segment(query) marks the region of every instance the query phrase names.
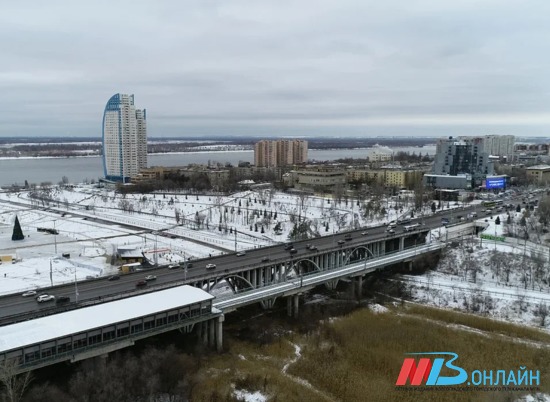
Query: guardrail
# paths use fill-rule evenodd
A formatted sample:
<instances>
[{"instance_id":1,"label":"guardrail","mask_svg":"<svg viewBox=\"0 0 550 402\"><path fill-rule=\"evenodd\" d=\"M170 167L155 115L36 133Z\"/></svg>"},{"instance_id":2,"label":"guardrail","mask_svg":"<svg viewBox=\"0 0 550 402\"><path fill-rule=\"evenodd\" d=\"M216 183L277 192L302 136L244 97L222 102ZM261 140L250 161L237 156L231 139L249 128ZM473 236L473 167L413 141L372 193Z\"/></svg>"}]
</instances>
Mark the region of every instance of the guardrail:
<instances>
[{"instance_id":1,"label":"guardrail","mask_svg":"<svg viewBox=\"0 0 550 402\"><path fill-rule=\"evenodd\" d=\"M214 300L213 307L220 309L234 308L254 302L283 295L289 292L294 292L302 288L315 286L336 279L343 277L352 276L359 273L369 273L376 270L380 267L402 261L421 254L438 250L447 246L443 243L435 243L427 245L414 247L377 258L365 260L350 264L344 267L334 268L328 271L317 272L297 277L289 282L255 289L220 298Z\"/></svg>"}]
</instances>

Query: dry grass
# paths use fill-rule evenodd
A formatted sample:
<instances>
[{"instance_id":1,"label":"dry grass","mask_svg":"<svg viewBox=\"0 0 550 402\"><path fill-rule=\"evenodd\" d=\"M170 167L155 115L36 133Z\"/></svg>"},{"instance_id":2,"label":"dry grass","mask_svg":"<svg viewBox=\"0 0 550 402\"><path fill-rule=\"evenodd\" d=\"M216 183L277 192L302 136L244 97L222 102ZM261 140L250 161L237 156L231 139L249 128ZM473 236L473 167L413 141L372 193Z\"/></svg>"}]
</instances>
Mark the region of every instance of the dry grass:
<instances>
[{"instance_id":1,"label":"dry grass","mask_svg":"<svg viewBox=\"0 0 550 402\"><path fill-rule=\"evenodd\" d=\"M410 305L407 310L408 313L453 324L462 325L495 334L500 334L539 342L550 343L550 334L541 330L535 328L513 324L469 314L437 308L414 305Z\"/></svg>"},{"instance_id":2,"label":"dry grass","mask_svg":"<svg viewBox=\"0 0 550 402\"><path fill-rule=\"evenodd\" d=\"M232 384L250 391L259 391L270 396L270 401L296 402L329 400L350 402L425 401L512 401L516 394L474 391L452 392L406 392L396 390L394 385L406 352L451 351L460 354L457 364L470 372L474 370L518 370L521 365L541 372L541 391L550 390L550 349L536 348L526 342L513 342L498 335L502 333L540 342L545 338L537 331L497 322L483 323L484 319L446 311L442 312L417 307L386 314L374 314L365 309L357 311L332 323L322 323L316 333L302 336L294 335L263 346L236 340L227 340L228 353L205 358L198 374L202 381L193 388L192 401L231 401ZM282 367L296 356L292 342L302 345L302 357L288 368L289 376L282 373ZM453 326L441 325L441 323L469 325L490 333L489 335L460 330ZM295 379L305 379L320 391L321 395Z\"/></svg>"}]
</instances>

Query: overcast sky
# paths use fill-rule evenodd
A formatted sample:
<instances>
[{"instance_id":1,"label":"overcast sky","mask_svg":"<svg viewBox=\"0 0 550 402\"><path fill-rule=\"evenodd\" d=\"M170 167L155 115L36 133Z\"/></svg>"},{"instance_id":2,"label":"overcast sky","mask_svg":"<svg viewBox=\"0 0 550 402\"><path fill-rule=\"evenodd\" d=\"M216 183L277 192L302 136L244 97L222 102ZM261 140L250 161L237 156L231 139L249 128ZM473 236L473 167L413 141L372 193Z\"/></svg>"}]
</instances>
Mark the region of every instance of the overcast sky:
<instances>
[{"instance_id":1,"label":"overcast sky","mask_svg":"<svg viewBox=\"0 0 550 402\"><path fill-rule=\"evenodd\" d=\"M550 136L550 1L479 0L355 0L265 1L257 0L137 1L40 1L0 2L0 136L101 136L102 113L108 99L116 92L135 94L136 107L147 109L149 137L212 135L217 134L283 136L320 135L339 136L497 134Z\"/></svg>"}]
</instances>

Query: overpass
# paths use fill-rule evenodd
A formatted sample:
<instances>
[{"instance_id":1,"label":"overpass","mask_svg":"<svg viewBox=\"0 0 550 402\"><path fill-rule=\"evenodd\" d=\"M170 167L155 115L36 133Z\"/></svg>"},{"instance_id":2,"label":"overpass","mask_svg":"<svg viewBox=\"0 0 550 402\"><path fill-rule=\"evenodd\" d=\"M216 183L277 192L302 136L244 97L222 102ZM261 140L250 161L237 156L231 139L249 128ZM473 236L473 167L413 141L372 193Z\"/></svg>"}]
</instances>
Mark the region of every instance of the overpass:
<instances>
[{"instance_id":1,"label":"overpass","mask_svg":"<svg viewBox=\"0 0 550 402\"><path fill-rule=\"evenodd\" d=\"M221 350L223 335L222 326L224 314L250 304L260 302L266 307L272 307L276 299L282 297L286 298L289 315L298 315L299 295L321 284L336 285L337 281L346 278L356 278L360 288L363 275L400 262L410 262L420 255L440 250L446 244L437 242L395 251L378 257L352 261L348 257L342 265L309 272L301 272L299 276L247 290L237 290L234 294L214 300L213 296L201 289L175 282L169 287L158 288L151 292L111 301L84 306L80 308L0 327L0 364L11 364L14 374L65 361L73 362L105 354L132 345L138 340L176 329L185 332L195 331L203 343Z\"/></svg>"}]
</instances>

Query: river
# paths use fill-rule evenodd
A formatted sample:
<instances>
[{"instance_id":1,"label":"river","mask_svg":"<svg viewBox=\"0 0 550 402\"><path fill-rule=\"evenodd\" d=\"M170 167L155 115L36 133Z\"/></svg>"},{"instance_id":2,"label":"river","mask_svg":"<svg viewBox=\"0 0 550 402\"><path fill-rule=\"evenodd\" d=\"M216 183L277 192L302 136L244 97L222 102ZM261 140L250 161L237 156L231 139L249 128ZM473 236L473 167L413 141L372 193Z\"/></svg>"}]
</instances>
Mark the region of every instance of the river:
<instances>
[{"instance_id":1,"label":"river","mask_svg":"<svg viewBox=\"0 0 550 402\"><path fill-rule=\"evenodd\" d=\"M71 183L79 183L92 180L103 176L102 158L98 157L42 158L32 158L0 159L0 187L15 184L23 185L26 179L29 183L39 184L43 182L50 182L55 184L61 181L63 176L67 177ZM241 161L253 163L255 153L251 151L237 151L229 152L225 151L176 153L172 154L148 154L148 166L182 166L193 163L205 164L209 162L229 162L235 165ZM328 161L343 158L366 158L368 149L348 149L316 150L308 150L309 159L319 161ZM435 153L435 146L426 146L424 147L394 147L393 152L413 152L432 155Z\"/></svg>"}]
</instances>

